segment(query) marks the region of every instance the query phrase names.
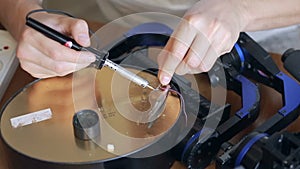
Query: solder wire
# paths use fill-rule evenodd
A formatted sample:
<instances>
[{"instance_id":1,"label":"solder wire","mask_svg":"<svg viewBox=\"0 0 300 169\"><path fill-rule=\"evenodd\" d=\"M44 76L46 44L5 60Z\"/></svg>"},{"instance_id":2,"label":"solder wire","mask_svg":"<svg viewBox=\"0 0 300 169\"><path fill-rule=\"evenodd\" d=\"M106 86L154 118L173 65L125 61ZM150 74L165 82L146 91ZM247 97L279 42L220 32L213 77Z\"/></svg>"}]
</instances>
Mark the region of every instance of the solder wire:
<instances>
[{"instance_id":1,"label":"solder wire","mask_svg":"<svg viewBox=\"0 0 300 169\"><path fill-rule=\"evenodd\" d=\"M179 92L178 91L171 88L165 88L165 86L161 86L160 89L163 90L161 91L168 90L168 92L174 93L178 96L179 96L181 106L182 112L183 113L185 117L185 122L187 126L187 118L188 120L187 116L187 113L185 107L185 103L183 95Z\"/></svg>"}]
</instances>

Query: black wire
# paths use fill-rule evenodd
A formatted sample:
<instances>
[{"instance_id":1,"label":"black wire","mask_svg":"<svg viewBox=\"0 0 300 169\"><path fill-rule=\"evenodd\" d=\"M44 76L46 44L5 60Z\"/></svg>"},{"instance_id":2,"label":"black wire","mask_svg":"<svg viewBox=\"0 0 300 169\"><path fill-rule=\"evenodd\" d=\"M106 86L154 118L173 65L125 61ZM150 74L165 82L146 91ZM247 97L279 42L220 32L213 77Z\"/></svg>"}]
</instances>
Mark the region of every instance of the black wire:
<instances>
[{"instance_id":1,"label":"black wire","mask_svg":"<svg viewBox=\"0 0 300 169\"><path fill-rule=\"evenodd\" d=\"M60 10L52 9L35 9L37 10L33 10L27 13L26 17L26 21L29 17L29 16L35 13L44 12L56 14L63 15L73 18L80 19L66 12ZM89 30L89 34L92 35L95 33L90 29Z\"/></svg>"},{"instance_id":2,"label":"black wire","mask_svg":"<svg viewBox=\"0 0 300 169\"><path fill-rule=\"evenodd\" d=\"M66 12L58 10L52 9L35 9L37 10L33 10L29 12L26 16L26 19L28 19L30 15L34 14L32 13L45 12L57 14L64 15L74 18L77 18L72 15Z\"/></svg>"}]
</instances>

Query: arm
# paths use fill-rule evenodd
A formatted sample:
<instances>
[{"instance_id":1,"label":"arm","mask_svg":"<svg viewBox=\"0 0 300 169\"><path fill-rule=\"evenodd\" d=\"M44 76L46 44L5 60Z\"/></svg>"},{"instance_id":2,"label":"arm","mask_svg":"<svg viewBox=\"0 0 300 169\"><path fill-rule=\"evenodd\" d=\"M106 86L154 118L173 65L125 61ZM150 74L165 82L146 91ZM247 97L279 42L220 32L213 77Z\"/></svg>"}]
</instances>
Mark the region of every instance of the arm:
<instances>
[{"instance_id":1,"label":"arm","mask_svg":"<svg viewBox=\"0 0 300 169\"><path fill-rule=\"evenodd\" d=\"M248 0L241 4L245 11L245 14L248 18L244 28L242 31L251 31L264 30L274 28L282 27L291 25L298 24L300 23L300 1L296 0L287 0L283 1L277 0Z\"/></svg>"},{"instance_id":2,"label":"arm","mask_svg":"<svg viewBox=\"0 0 300 169\"><path fill-rule=\"evenodd\" d=\"M238 38L240 32L247 31L253 31L286 26L298 23L300 23L300 0L288 0L284 1L276 0L201 0L189 10L186 13L178 27L173 33L164 50L160 53L159 60L160 70L158 75L160 82L164 85L168 84L175 72L180 75L190 73L199 73L209 71L218 57L230 51L233 47Z\"/></svg>"},{"instance_id":3,"label":"arm","mask_svg":"<svg viewBox=\"0 0 300 169\"><path fill-rule=\"evenodd\" d=\"M16 40L20 39L20 37L24 28L25 24L25 15L30 11L36 9L41 9L42 0L26 0L28 1L16 0L12 1L8 0L0 0L0 22L12 35Z\"/></svg>"},{"instance_id":4,"label":"arm","mask_svg":"<svg viewBox=\"0 0 300 169\"><path fill-rule=\"evenodd\" d=\"M27 71L33 76L39 78L44 78L56 76L63 76L87 66L96 59L93 54L86 52L79 52L65 47L54 41L47 38L43 35L25 25L25 17L28 12L35 9L41 9L42 0L0 0L0 21L3 25L13 36L18 41L17 56L18 57L22 68ZM77 42L83 46L90 46L90 41L88 31L88 26L86 22L82 20L54 14L49 14L45 12L42 12L31 15L36 19L45 24L65 34L72 36Z\"/></svg>"}]
</instances>

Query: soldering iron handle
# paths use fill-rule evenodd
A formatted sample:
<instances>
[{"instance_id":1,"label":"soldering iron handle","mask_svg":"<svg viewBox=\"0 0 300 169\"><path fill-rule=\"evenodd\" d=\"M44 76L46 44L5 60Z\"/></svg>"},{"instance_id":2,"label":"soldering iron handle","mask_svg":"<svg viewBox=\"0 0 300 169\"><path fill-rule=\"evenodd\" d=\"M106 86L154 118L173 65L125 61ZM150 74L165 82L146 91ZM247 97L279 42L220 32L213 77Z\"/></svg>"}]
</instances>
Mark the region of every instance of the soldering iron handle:
<instances>
[{"instance_id":1,"label":"soldering iron handle","mask_svg":"<svg viewBox=\"0 0 300 169\"><path fill-rule=\"evenodd\" d=\"M29 16L26 20L26 25L27 25L32 28L36 30L44 35L49 38L65 46L78 51L82 50L82 46L78 44L75 40L53 29L34 19L30 17Z\"/></svg>"},{"instance_id":2,"label":"soldering iron handle","mask_svg":"<svg viewBox=\"0 0 300 169\"><path fill-rule=\"evenodd\" d=\"M90 47L83 47L80 45L73 39L47 26L32 18L28 17L27 19L26 17L26 25L27 25L32 28L41 33L47 37L55 41L56 41L65 46L78 51L85 50L83 51L88 51L96 55L96 61L90 65L96 68L100 69L104 66L106 66L113 70L117 72L122 76L139 85L143 87L143 88L148 87L152 89L154 89L153 87L149 86L149 82L133 73L107 59L108 55L108 52L100 51Z\"/></svg>"},{"instance_id":3,"label":"soldering iron handle","mask_svg":"<svg viewBox=\"0 0 300 169\"><path fill-rule=\"evenodd\" d=\"M107 60L105 61L104 66L108 67L113 70L117 72L118 74L127 79L144 88L149 87L149 83L148 81L144 79L132 72L111 61L109 59L105 59Z\"/></svg>"}]
</instances>

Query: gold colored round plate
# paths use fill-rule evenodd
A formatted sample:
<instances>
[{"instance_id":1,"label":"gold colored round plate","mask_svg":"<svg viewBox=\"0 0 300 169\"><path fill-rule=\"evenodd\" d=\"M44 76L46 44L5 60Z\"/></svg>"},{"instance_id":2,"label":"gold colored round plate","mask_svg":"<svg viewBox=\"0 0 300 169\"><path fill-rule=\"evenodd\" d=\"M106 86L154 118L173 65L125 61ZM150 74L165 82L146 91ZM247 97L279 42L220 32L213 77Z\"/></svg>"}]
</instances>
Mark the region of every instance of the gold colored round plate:
<instances>
[{"instance_id":1,"label":"gold colored round plate","mask_svg":"<svg viewBox=\"0 0 300 169\"><path fill-rule=\"evenodd\" d=\"M37 159L51 162L80 163L107 160L135 152L141 150L151 144L153 144L163 136L176 122L180 113L180 101L177 96L169 94L167 98L166 107L164 111L154 122L152 128L146 123L141 123L128 119L124 113L127 114L134 109L141 111L149 109L149 104L147 101L147 95L152 91L140 87L119 76L112 71L105 68L98 70L87 68L72 75L61 77L40 80L32 84L16 95L9 103L2 113L1 120L1 135L8 146L24 155ZM73 131L72 120L74 113L82 109L92 109L97 112L100 118L100 138L89 141L85 141L75 138ZM38 122L33 122L31 124L14 128L11 123L12 118L28 114L50 108L52 115L50 119ZM156 76L146 72L138 72L139 75L150 81L152 86L158 86L158 82Z\"/></svg>"}]
</instances>

